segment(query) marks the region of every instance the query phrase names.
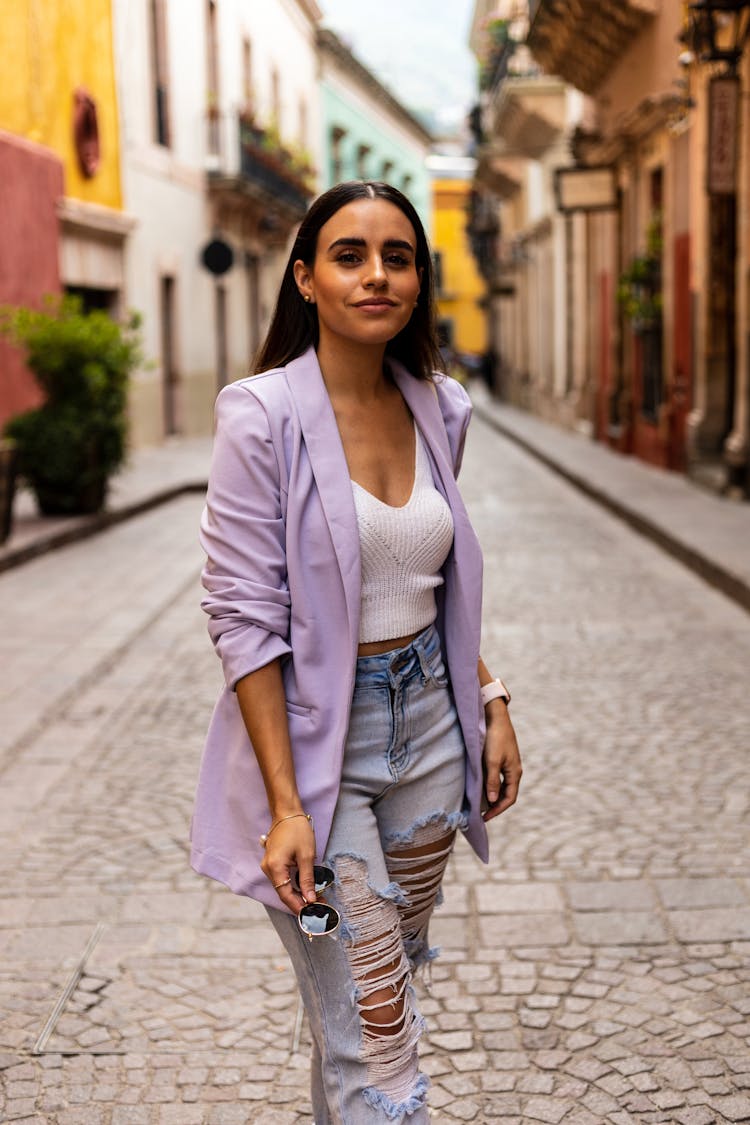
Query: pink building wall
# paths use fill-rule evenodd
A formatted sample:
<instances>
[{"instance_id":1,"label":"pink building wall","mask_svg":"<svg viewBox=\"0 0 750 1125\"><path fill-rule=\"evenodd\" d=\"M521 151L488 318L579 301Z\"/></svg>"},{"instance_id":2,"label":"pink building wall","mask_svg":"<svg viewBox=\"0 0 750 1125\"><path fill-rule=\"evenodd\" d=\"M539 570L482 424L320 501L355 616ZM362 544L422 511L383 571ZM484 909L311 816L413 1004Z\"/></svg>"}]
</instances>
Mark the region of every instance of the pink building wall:
<instances>
[{"instance_id":1,"label":"pink building wall","mask_svg":"<svg viewBox=\"0 0 750 1125\"><path fill-rule=\"evenodd\" d=\"M64 192L63 164L51 151L0 130L0 306L8 304L38 306L44 294L60 292L59 253L59 227L56 205ZM0 338L0 428L10 416L38 404L42 398L19 351Z\"/></svg>"}]
</instances>

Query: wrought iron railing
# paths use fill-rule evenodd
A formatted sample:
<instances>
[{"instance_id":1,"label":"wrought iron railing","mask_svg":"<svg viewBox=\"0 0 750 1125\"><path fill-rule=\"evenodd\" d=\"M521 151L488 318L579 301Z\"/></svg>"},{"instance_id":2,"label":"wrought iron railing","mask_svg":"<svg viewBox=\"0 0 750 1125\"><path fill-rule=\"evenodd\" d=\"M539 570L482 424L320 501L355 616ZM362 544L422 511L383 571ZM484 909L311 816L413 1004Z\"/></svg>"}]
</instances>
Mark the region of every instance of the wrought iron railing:
<instances>
[{"instance_id":1,"label":"wrought iron railing","mask_svg":"<svg viewBox=\"0 0 750 1125\"><path fill-rule=\"evenodd\" d=\"M312 193L299 174L290 167L279 151L267 150L247 139L240 130L240 173L243 179L255 184L270 194L276 199L294 209L304 213Z\"/></svg>"}]
</instances>

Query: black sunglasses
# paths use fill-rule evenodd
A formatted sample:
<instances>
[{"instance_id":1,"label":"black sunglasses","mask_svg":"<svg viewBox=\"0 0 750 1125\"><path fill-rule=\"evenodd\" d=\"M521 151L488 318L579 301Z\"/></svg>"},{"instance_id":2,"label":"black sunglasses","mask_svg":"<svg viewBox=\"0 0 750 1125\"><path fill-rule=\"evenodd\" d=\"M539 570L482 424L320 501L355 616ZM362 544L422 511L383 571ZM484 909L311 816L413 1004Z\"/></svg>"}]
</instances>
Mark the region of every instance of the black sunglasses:
<instances>
[{"instance_id":1,"label":"black sunglasses","mask_svg":"<svg viewBox=\"0 0 750 1125\"><path fill-rule=\"evenodd\" d=\"M331 935L339 927L340 917L337 911L325 902L317 901L303 906L298 915L298 923L303 933L312 941L314 937ZM334 872L328 867L316 865L313 868L315 894L321 895L334 884ZM298 872L294 873L293 880L294 887L300 894L298 876Z\"/></svg>"}]
</instances>

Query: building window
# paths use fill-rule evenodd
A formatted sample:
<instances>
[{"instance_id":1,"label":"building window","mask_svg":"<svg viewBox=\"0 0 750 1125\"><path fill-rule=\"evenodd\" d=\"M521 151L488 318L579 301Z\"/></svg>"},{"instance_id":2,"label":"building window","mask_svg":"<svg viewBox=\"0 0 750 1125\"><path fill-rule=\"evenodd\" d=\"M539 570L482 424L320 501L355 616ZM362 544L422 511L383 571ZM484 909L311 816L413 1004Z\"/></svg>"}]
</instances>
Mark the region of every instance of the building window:
<instances>
[{"instance_id":1,"label":"building window","mask_svg":"<svg viewBox=\"0 0 750 1125\"><path fill-rule=\"evenodd\" d=\"M248 114L252 114L254 107L252 64L252 47L250 39L246 37L243 39L242 48L242 76L244 109Z\"/></svg>"},{"instance_id":2,"label":"building window","mask_svg":"<svg viewBox=\"0 0 750 1125\"><path fill-rule=\"evenodd\" d=\"M443 274L442 251L434 251L432 256L433 260L434 282L435 291L438 296L442 295L444 287Z\"/></svg>"},{"instance_id":3,"label":"building window","mask_svg":"<svg viewBox=\"0 0 750 1125\"><path fill-rule=\"evenodd\" d=\"M402 184L401 189L403 193L408 195L412 187L413 183L413 176L410 174L405 174L402 180Z\"/></svg>"},{"instance_id":4,"label":"building window","mask_svg":"<svg viewBox=\"0 0 750 1125\"><path fill-rule=\"evenodd\" d=\"M394 162L391 160L384 160L382 164L381 175L381 180L387 183L391 182L394 168Z\"/></svg>"},{"instance_id":5,"label":"building window","mask_svg":"<svg viewBox=\"0 0 750 1125\"><path fill-rule=\"evenodd\" d=\"M153 127L154 142L169 148L171 144L169 118L168 63L165 0L150 0L151 61L152 81L152 103L154 108Z\"/></svg>"},{"instance_id":6,"label":"building window","mask_svg":"<svg viewBox=\"0 0 750 1125\"><path fill-rule=\"evenodd\" d=\"M172 276L162 276L160 281L161 358L164 423L164 432L166 436L178 433L177 391L178 387L178 378L175 359L175 282Z\"/></svg>"},{"instance_id":7,"label":"building window","mask_svg":"<svg viewBox=\"0 0 750 1125\"><path fill-rule=\"evenodd\" d=\"M261 319L260 296L260 260L257 255L247 252L244 259L247 293L248 346L249 370L254 371L254 365L258 349L260 345L260 325Z\"/></svg>"},{"instance_id":8,"label":"building window","mask_svg":"<svg viewBox=\"0 0 750 1125\"><path fill-rule=\"evenodd\" d=\"M74 141L80 169L85 178L92 178L97 172L100 162L100 152L98 118L96 102L85 88L79 86L74 93Z\"/></svg>"},{"instance_id":9,"label":"building window","mask_svg":"<svg viewBox=\"0 0 750 1125\"><path fill-rule=\"evenodd\" d=\"M368 177L367 168L367 161L371 151L371 147L364 144L360 144L357 149L356 163L357 167L357 178L365 181Z\"/></svg>"},{"instance_id":10,"label":"building window","mask_svg":"<svg viewBox=\"0 0 750 1125\"><path fill-rule=\"evenodd\" d=\"M208 152L212 155L220 155L221 137L219 106L220 105L218 35L217 26L217 6L215 0L208 0L206 10L206 75L207 97L208 139Z\"/></svg>"},{"instance_id":11,"label":"building window","mask_svg":"<svg viewBox=\"0 0 750 1125\"><path fill-rule=\"evenodd\" d=\"M308 107L306 98L302 97L299 101L298 110L298 119L299 125L298 140L301 149L306 151L308 144Z\"/></svg>"},{"instance_id":12,"label":"building window","mask_svg":"<svg viewBox=\"0 0 750 1125\"><path fill-rule=\"evenodd\" d=\"M337 126L332 126L330 133L331 169L331 186L340 183L344 178L344 173L342 147L342 141L346 134L345 130Z\"/></svg>"},{"instance_id":13,"label":"building window","mask_svg":"<svg viewBox=\"0 0 750 1125\"><path fill-rule=\"evenodd\" d=\"M281 127L281 100L280 77L278 69L274 67L271 74L271 101L272 123L280 133Z\"/></svg>"},{"instance_id":14,"label":"building window","mask_svg":"<svg viewBox=\"0 0 750 1125\"><path fill-rule=\"evenodd\" d=\"M227 291L225 285L218 282L215 287L215 339L216 361L216 381L217 391L222 389L227 384L229 373L228 346L228 312Z\"/></svg>"}]
</instances>

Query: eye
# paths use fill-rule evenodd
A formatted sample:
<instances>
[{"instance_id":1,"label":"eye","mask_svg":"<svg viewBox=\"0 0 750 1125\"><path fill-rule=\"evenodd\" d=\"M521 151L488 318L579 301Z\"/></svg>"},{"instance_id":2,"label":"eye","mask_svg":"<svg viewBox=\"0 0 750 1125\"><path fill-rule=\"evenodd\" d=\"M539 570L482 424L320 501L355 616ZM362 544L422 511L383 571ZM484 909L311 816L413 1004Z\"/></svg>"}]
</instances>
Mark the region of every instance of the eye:
<instances>
[{"instance_id":1,"label":"eye","mask_svg":"<svg viewBox=\"0 0 750 1125\"><path fill-rule=\"evenodd\" d=\"M361 259L359 254L353 250L346 250L339 253L336 257L336 262L346 265L353 265L358 264Z\"/></svg>"},{"instance_id":2,"label":"eye","mask_svg":"<svg viewBox=\"0 0 750 1125\"><path fill-rule=\"evenodd\" d=\"M401 268L409 266L411 264L410 259L403 254L397 252L393 252L387 256L386 260L389 265Z\"/></svg>"}]
</instances>

